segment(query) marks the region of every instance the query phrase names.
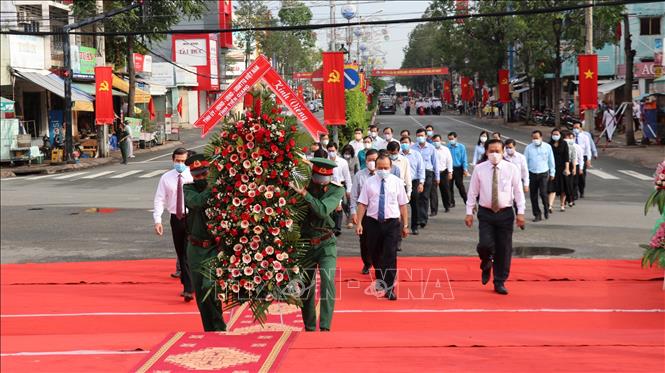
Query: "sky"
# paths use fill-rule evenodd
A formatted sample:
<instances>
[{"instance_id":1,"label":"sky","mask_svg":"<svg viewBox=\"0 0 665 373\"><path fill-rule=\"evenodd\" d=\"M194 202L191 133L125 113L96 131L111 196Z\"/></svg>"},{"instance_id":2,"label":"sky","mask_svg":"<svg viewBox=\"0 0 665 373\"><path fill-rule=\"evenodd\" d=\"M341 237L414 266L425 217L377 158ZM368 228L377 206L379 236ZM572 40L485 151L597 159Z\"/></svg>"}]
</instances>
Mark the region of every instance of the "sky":
<instances>
[{"instance_id":1,"label":"sky","mask_svg":"<svg viewBox=\"0 0 665 373\"><path fill-rule=\"evenodd\" d=\"M356 0L352 1L340 0L333 1L335 5L335 23L343 23L348 22L342 17L341 12L344 5L349 4L355 6L357 15L365 20L382 20L420 17L431 1L416 0L408 1L382 0ZM366 43L367 47L373 46L377 48L375 55L384 56L386 60L383 68L400 68L403 58L403 49L408 43L408 35L417 24L405 24L391 25L373 28L374 42ZM303 2L311 9L313 16L312 24L330 23L330 0L307 0ZM330 30L316 30L317 36L317 47L328 50L328 41L330 37ZM337 42L340 43L346 39L346 29L337 28ZM281 1L271 1L269 6L276 17ZM354 58L358 50L358 44L354 40L351 51ZM386 33L390 40L385 40ZM351 21L358 21L357 17Z\"/></svg>"}]
</instances>

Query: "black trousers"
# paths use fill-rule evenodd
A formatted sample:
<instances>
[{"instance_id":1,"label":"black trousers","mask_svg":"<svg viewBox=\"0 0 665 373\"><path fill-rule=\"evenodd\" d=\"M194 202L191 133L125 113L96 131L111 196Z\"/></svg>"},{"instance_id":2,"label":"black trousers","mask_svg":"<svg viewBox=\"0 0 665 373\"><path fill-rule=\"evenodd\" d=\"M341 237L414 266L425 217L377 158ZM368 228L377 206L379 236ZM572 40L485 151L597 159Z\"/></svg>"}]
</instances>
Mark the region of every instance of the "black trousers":
<instances>
[{"instance_id":1,"label":"black trousers","mask_svg":"<svg viewBox=\"0 0 665 373\"><path fill-rule=\"evenodd\" d=\"M430 194L431 194L434 182L434 171L426 171L425 173L426 175L423 193L418 194L418 224L425 225L428 221L428 214L430 207Z\"/></svg>"},{"instance_id":2,"label":"black trousers","mask_svg":"<svg viewBox=\"0 0 665 373\"><path fill-rule=\"evenodd\" d=\"M440 172L440 183L438 187L439 191L441 195L441 199L444 207L446 209L450 208L450 198L451 200L450 194L449 171L447 170ZM435 212L438 211L438 197L436 205L437 204ZM435 192L433 193L436 197L436 188L433 188Z\"/></svg>"},{"instance_id":3,"label":"black trousers","mask_svg":"<svg viewBox=\"0 0 665 373\"><path fill-rule=\"evenodd\" d=\"M580 165L577 165L575 169L575 174L571 175L572 185L572 195L567 197L571 198L571 201L575 201L575 200L579 199L578 184L579 179L580 177L578 174L580 169Z\"/></svg>"},{"instance_id":4,"label":"black trousers","mask_svg":"<svg viewBox=\"0 0 665 373\"><path fill-rule=\"evenodd\" d=\"M549 208L548 203L548 179L549 175L548 172L540 173L538 174L529 172L530 183L529 187L530 191L530 196L532 207L532 212L535 217L541 216L542 212L539 206L538 198L539 196L543 204L543 208L546 212Z\"/></svg>"},{"instance_id":5,"label":"black trousers","mask_svg":"<svg viewBox=\"0 0 665 373\"><path fill-rule=\"evenodd\" d=\"M514 212L512 208L505 208L495 213L491 210L483 207L479 207L477 215L479 223L479 242L477 246L477 251L482 262L487 262L493 260L494 284L503 284L509 277L512 254L512 243L513 227L515 216Z\"/></svg>"},{"instance_id":6,"label":"black trousers","mask_svg":"<svg viewBox=\"0 0 665 373\"><path fill-rule=\"evenodd\" d=\"M452 182L449 187L450 193L450 202L451 206L455 206L454 195L454 187L456 186L459 192L464 204L466 205L467 195L463 180L464 176L464 171L463 167L453 167L453 178Z\"/></svg>"},{"instance_id":7,"label":"black trousers","mask_svg":"<svg viewBox=\"0 0 665 373\"><path fill-rule=\"evenodd\" d=\"M193 289L189 265L188 264L186 246L187 248L187 239L186 218L178 219L175 214L171 214L170 221L172 236L181 272L180 279L183 286L183 291L192 293Z\"/></svg>"},{"instance_id":8,"label":"black trousers","mask_svg":"<svg viewBox=\"0 0 665 373\"><path fill-rule=\"evenodd\" d=\"M585 167L584 167L582 175L578 175L577 180L578 178L578 187L579 195L582 199L584 196L584 194L586 183L587 170L586 163L588 161L588 157L584 156Z\"/></svg>"},{"instance_id":9,"label":"black trousers","mask_svg":"<svg viewBox=\"0 0 665 373\"><path fill-rule=\"evenodd\" d=\"M412 191L410 199L411 221L411 230L417 230L418 228L419 215L418 202L419 194L417 190L420 183L421 182L418 179L412 180Z\"/></svg>"},{"instance_id":10,"label":"black trousers","mask_svg":"<svg viewBox=\"0 0 665 373\"><path fill-rule=\"evenodd\" d=\"M367 241L367 230L365 229L363 233L359 237L361 256L362 261L365 268L370 268L372 265L372 261ZM367 227L369 218L365 215L362 220L362 226Z\"/></svg>"},{"instance_id":11,"label":"black trousers","mask_svg":"<svg viewBox=\"0 0 665 373\"><path fill-rule=\"evenodd\" d=\"M373 264L377 281L382 281L380 284L386 289L392 289L396 278L397 256L397 248L398 238L401 234L401 226L400 219L388 219L382 223L375 219L368 217L366 223L363 223L364 231L367 237L367 241Z\"/></svg>"}]
</instances>

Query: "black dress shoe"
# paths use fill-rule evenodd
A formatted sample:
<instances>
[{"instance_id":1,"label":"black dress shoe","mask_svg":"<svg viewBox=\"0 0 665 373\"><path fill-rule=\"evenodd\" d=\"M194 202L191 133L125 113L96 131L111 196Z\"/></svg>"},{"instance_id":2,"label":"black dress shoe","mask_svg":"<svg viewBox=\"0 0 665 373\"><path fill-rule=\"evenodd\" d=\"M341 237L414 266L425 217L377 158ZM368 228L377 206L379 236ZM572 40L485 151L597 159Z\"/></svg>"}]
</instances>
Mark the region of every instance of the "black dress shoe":
<instances>
[{"instance_id":1,"label":"black dress shoe","mask_svg":"<svg viewBox=\"0 0 665 373\"><path fill-rule=\"evenodd\" d=\"M414 235L418 235L419 233L420 232L416 229L415 229L411 231L411 234Z\"/></svg>"},{"instance_id":2,"label":"black dress shoe","mask_svg":"<svg viewBox=\"0 0 665 373\"><path fill-rule=\"evenodd\" d=\"M450 207L453 208L455 207L455 203L454 202L450 204Z\"/></svg>"},{"instance_id":3,"label":"black dress shoe","mask_svg":"<svg viewBox=\"0 0 665 373\"><path fill-rule=\"evenodd\" d=\"M534 217L533 222L537 222L542 221L542 217L539 215L538 215Z\"/></svg>"},{"instance_id":4,"label":"black dress shoe","mask_svg":"<svg viewBox=\"0 0 665 373\"><path fill-rule=\"evenodd\" d=\"M450 209L449 208L445 208L445 213L449 213Z\"/></svg>"},{"instance_id":5,"label":"black dress shoe","mask_svg":"<svg viewBox=\"0 0 665 373\"><path fill-rule=\"evenodd\" d=\"M425 228L427 224L425 223L421 223L419 224L420 228Z\"/></svg>"},{"instance_id":6,"label":"black dress shoe","mask_svg":"<svg viewBox=\"0 0 665 373\"><path fill-rule=\"evenodd\" d=\"M485 285L489 282L491 274L491 270L492 266L491 260L486 262L481 262L481 266L482 274L481 276L482 284Z\"/></svg>"},{"instance_id":7,"label":"black dress shoe","mask_svg":"<svg viewBox=\"0 0 665 373\"><path fill-rule=\"evenodd\" d=\"M323 332L328 332L331 330L327 328L320 328L320 331Z\"/></svg>"},{"instance_id":8,"label":"black dress shoe","mask_svg":"<svg viewBox=\"0 0 665 373\"><path fill-rule=\"evenodd\" d=\"M502 295L507 295L508 293L508 291L504 285L505 284L495 284L494 287L495 292Z\"/></svg>"},{"instance_id":9,"label":"black dress shoe","mask_svg":"<svg viewBox=\"0 0 665 373\"><path fill-rule=\"evenodd\" d=\"M369 266L363 266L361 273L364 275L370 274L369 273Z\"/></svg>"},{"instance_id":10,"label":"black dress shoe","mask_svg":"<svg viewBox=\"0 0 665 373\"><path fill-rule=\"evenodd\" d=\"M384 297L391 301L393 301L397 300L397 297L395 293L391 290L388 290L384 296Z\"/></svg>"},{"instance_id":11,"label":"black dress shoe","mask_svg":"<svg viewBox=\"0 0 665 373\"><path fill-rule=\"evenodd\" d=\"M189 302L193 300L193 294L188 292L183 292L184 301L187 302Z\"/></svg>"},{"instance_id":12,"label":"black dress shoe","mask_svg":"<svg viewBox=\"0 0 665 373\"><path fill-rule=\"evenodd\" d=\"M180 271L176 271L176 272L170 274L171 277L174 278L179 278L181 276L181 272Z\"/></svg>"}]
</instances>

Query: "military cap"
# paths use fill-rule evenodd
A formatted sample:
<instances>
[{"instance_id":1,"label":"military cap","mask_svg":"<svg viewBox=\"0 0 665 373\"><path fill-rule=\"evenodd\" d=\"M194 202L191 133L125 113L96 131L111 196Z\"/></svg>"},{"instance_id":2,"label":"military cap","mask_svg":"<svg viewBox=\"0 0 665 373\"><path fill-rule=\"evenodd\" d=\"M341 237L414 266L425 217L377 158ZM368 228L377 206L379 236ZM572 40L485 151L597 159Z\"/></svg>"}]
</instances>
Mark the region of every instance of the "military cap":
<instances>
[{"instance_id":1,"label":"military cap","mask_svg":"<svg viewBox=\"0 0 665 373\"><path fill-rule=\"evenodd\" d=\"M194 176L200 175L208 171L209 163L205 158L204 154L195 154L188 157L184 164L190 168L190 173Z\"/></svg>"},{"instance_id":2,"label":"military cap","mask_svg":"<svg viewBox=\"0 0 665 373\"><path fill-rule=\"evenodd\" d=\"M334 161L327 159L318 157L314 157L309 161L313 164L312 169L313 173L328 176L333 176L333 168L337 167L337 165Z\"/></svg>"}]
</instances>

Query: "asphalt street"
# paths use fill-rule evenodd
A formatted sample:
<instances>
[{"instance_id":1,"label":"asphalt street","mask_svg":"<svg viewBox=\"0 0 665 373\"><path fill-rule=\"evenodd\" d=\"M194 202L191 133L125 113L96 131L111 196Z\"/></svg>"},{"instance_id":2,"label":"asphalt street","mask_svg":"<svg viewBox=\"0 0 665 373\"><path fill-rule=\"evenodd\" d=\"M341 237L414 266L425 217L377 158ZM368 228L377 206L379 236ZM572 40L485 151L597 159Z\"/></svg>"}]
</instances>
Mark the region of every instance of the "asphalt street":
<instances>
[{"instance_id":1,"label":"asphalt street","mask_svg":"<svg viewBox=\"0 0 665 373\"><path fill-rule=\"evenodd\" d=\"M154 192L160 175L171 167L170 150L159 153L138 155L127 165L117 164L75 172L4 179L0 182L1 203L0 258L2 263L110 260L175 257L169 228L161 238L153 232L151 211ZM647 242L656 215L644 217L643 204L651 189L652 170L620 160L605 158L601 154L588 177L586 198L565 212L555 211L548 221L531 223L530 207L527 202L527 228L514 234L514 247L548 247L568 249L565 256L591 258L640 258L642 251L637 245ZM403 244L402 256L423 256L474 255L478 229L465 228L463 221L465 212L460 200L456 207L446 214L441 211L418 236L409 237ZM397 134L401 129L414 129L430 124L442 135L456 130L460 142L466 144L470 156L481 129L499 131L505 136L518 140L520 152L530 140L530 130L480 124L467 117L450 115L410 117L398 114L377 117L380 127L391 126ZM337 242L340 256L359 256L358 242L353 230L345 229ZM186 147L201 151L207 142L199 136L198 130L183 131L182 138ZM536 249L533 253L545 256L556 253Z\"/></svg>"}]
</instances>

